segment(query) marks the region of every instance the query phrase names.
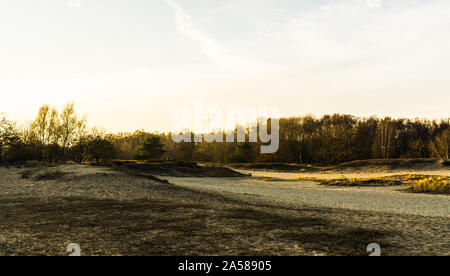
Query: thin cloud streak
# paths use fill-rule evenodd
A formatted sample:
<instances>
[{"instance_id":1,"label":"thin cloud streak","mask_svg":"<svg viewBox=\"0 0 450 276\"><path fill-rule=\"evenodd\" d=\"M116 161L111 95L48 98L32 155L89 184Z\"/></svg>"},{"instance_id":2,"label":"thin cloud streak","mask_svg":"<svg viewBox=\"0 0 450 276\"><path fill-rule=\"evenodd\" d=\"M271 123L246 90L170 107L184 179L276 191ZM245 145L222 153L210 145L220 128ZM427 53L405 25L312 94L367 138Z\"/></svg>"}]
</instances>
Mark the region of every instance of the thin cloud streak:
<instances>
[{"instance_id":1,"label":"thin cloud streak","mask_svg":"<svg viewBox=\"0 0 450 276\"><path fill-rule=\"evenodd\" d=\"M173 0L165 0L168 6L169 6L174 10L175 14L175 22L177 30L183 35L197 42L202 48L206 55L210 57L214 62L220 66L225 67L231 67L233 64L233 58L227 55L225 50L213 39L206 34L193 23L192 17Z\"/></svg>"}]
</instances>

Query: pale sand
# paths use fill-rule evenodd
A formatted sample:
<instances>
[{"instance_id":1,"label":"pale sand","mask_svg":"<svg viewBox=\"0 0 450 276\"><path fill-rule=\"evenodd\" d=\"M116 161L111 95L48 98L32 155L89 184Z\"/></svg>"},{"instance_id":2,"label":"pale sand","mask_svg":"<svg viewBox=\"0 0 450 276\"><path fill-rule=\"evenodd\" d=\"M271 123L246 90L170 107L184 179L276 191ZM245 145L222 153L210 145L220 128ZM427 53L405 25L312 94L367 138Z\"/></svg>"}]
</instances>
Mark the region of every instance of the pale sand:
<instances>
[{"instance_id":1,"label":"pale sand","mask_svg":"<svg viewBox=\"0 0 450 276\"><path fill-rule=\"evenodd\" d=\"M292 172L280 172L257 170L235 170L245 174L251 174L255 177L268 177L277 178L285 180L294 180L300 177L308 178L327 179L338 179L344 177L353 179L364 178L372 178L388 176L405 175L427 175L450 176L450 170L443 170L421 171L401 171L403 170L380 173L363 172L357 173L314 173Z\"/></svg>"}]
</instances>

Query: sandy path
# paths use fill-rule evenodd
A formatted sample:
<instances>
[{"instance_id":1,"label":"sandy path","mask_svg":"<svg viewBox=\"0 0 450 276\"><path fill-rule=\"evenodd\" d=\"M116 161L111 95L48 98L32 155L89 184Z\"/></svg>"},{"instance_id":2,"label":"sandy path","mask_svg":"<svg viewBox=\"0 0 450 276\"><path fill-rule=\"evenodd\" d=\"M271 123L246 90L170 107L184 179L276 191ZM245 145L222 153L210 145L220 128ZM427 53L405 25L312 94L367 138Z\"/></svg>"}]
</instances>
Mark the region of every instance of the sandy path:
<instances>
[{"instance_id":1,"label":"sandy path","mask_svg":"<svg viewBox=\"0 0 450 276\"><path fill-rule=\"evenodd\" d=\"M299 177L313 177L319 179L331 179L344 177L351 178L357 178L380 177L390 176L405 175L431 175L446 176L450 176L450 170L426 171L398 171L386 173L372 173L368 172L347 174L349 173L308 173L286 172L278 172L258 170L238 170L234 169L234 170L242 173L247 174L251 173L253 177L269 177L282 179L293 180Z\"/></svg>"},{"instance_id":2,"label":"sandy path","mask_svg":"<svg viewBox=\"0 0 450 276\"><path fill-rule=\"evenodd\" d=\"M441 217L450 217L450 197L443 195L433 195L404 193L396 191L400 187L331 187L321 186L314 182L310 181L267 181L251 178L206 178L202 179L194 178L179 178L167 177L166 179L176 185L190 188L223 193L228 193L244 195L254 195L268 200L273 202L315 206L359 210L386 212L401 214L419 215ZM256 176L276 177L293 175L291 173L280 173L247 171Z\"/></svg>"}]
</instances>

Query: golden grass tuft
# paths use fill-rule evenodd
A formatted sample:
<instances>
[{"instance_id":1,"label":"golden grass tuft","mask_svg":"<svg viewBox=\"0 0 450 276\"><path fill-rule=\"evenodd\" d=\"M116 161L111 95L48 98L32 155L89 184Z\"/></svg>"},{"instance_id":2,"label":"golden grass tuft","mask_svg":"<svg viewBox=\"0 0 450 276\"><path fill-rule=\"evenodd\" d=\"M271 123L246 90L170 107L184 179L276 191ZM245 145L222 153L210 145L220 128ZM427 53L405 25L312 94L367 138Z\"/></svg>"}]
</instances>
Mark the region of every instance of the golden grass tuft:
<instances>
[{"instance_id":1,"label":"golden grass tuft","mask_svg":"<svg viewBox=\"0 0 450 276\"><path fill-rule=\"evenodd\" d=\"M450 194L450 188L449 177L443 176L415 175L411 173L407 175L400 175L379 177L355 178L348 178L344 176L339 178L327 179L321 179L305 177L301 177L295 180L303 180L316 181L325 186L333 186L354 187L358 186L363 187L379 187L396 186L409 185L409 187L405 189L405 191L417 193L444 194Z\"/></svg>"},{"instance_id":2,"label":"golden grass tuft","mask_svg":"<svg viewBox=\"0 0 450 276\"><path fill-rule=\"evenodd\" d=\"M449 179L448 177L436 176L432 176L419 180L415 181L407 190L406 188L407 191L417 193L421 193L442 194L450 194L450 184Z\"/></svg>"}]
</instances>

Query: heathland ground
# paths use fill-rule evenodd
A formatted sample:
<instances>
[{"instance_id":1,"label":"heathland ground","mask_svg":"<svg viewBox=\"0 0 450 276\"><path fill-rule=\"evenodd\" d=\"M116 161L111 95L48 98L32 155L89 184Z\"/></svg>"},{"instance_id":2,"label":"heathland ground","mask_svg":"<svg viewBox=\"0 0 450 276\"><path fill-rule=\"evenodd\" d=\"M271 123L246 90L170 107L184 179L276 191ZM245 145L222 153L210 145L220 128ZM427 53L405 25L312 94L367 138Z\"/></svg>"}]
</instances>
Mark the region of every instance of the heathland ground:
<instances>
[{"instance_id":1,"label":"heathland ground","mask_svg":"<svg viewBox=\"0 0 450 276\"><path fill-rule=\"evenodd\" d=\"M367 255L366 248L369 243L380 243L383 255L450 255L450 240L448 236L450 198L446 195L416 194L400 191L408 185L373 187L350 186L346 187L321 185L316 180L301 180L307 177L334 177L329 173L276 172L264 170L246 170L239 174L225 168L219 168L216 175L212 167L204 168L192 175L197 166L185 165L178 169L172 165L161 175L151 170L120 165L108 167L77 165L65 165L49 168L0 168L0 255L67 255L66 248L71 242L80 244L83 255ZM423 175L434 174L449 176L450 170L442 169L424 172L415 167L415 171L389 172L390 174ZM362 172L358 174L346 174L345 177L369 177Z\"/></svg>"}]
</instances>

